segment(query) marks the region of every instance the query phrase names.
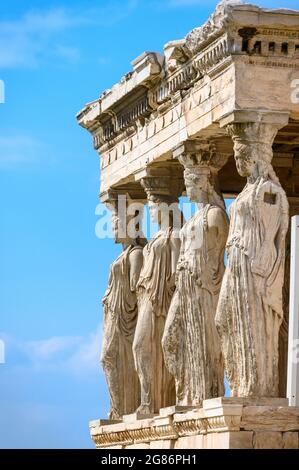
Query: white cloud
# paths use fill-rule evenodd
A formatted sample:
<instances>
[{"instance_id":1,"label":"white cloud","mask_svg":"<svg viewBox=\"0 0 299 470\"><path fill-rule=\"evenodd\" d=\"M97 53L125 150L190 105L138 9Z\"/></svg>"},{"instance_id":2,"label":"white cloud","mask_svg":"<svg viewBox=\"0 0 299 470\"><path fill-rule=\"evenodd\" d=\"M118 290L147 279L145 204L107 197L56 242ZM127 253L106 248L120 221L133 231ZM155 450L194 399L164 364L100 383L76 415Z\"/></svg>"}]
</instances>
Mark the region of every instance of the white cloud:
<instances>
[{"instance_id":1,"label":"white cloud","mask_svg":"<svg viewBox=\"0 0 299 470\"><path fill-rule=\"evenodd\" d=\"M54 55L55 55L65 60L70 63L74 63L78 62L81 56L81 53L79 49L75 47L64 46L62 45L58 45L54 50Z\"/></svg>"},{"instance_id":2,"label":"white cloud","mask_svg":"<svg viewBox=\"0 0 299 470\"><path fill-rule=\"evenodd\" d=\"M93 332L82 336L56 336L36 341L21 341L0 331L0 338L5 341L7 352L7 361L0 369L0 448L76 448L87 447L94 448L89 436L88 423L91 419L106 416L109 408L109 396L104 376L99 363L102 334L102 325ZM18 422L18 433L11 423Z\"/></svg>"},{"instance_id":3,"label":"white cloud","mask_svg":"<svg viewBox=\"0 0 299 470\"><path fill-rule=\"evenodd\" d=\"M64 44L59 41L60 35L67 30L73 28L99 26L105 27L111 26L124 19L130 12L136 8L139 0L127 0L125 2L119 0L112 2L108 2L82 11L75 6L43 10L32 10L27 12L19 19L8 21L0 21L0 68L30 67L34 67L38 66L41 60L46 58L56 57L73 62L79 58L80 53L77 48L69 44ZM61 45L55 48L55 42Z\"/></svg>"},{"instance_id":4,"label":"white cloud","mask_svg":"<svg viewBox=\"0 0 299 470\"><path fill-rule=\"evenodd\" d=\"M65 364L66 368L70 371L76 374L76 375L89 372L96 370L100 371L100 353L102 345L103 333L103 328L101 323L95 332L90 334L84 341L82 341L78 348L75 349L73 353Z\"/></svg>"},{"instance_id":5,"label":"white cloud","mask_svg":"<svg viewBox=\"0 0 299 470\"><path fill-rule=\"evenodd\" d=\"M35 139L29 136L23 135L16 135L12 136L0 136L0 169L12 169L21 164L31 164L37 162L41 153L41 144Z\"/></svg>"},{"instance_id":6,"label":"white cloud","mask_svg":"<svg viewBox=\"0 0 299 470\"><path fill-rule=\"evenodd\" d=\"M213 0L215 1L207 0L166 0L162 2L157 2L161 7L166 8L178 8L200 6L205 7L209 7L214 10L221 0ZM259 0L259 2L255 1L248 0L243 0L244 4L245 3L257 4L262 7L268 7L272 9L280 8L281 9L298 9L298 0L290 0L286 1L282 0ZM235 0L235 3L242 2L242 0ZM227 1L233 1L229 0Z\"/></svg>"},{"instance_id":7,"label":"white cloud","mask_svg":"<svg viewBox=\"0 0 299 470\"><path fill-rule=\"evenodd\" d=\"M59 357L59 354L64 353L68 351L72 351L74 347L78 346L83 339L79 337L53 337L45 340L35 341L29 342L24 344L24 351L26 352L33 362L37 362L52 361Z\"/></svg>"},{"instance_id":8,"label":"white cloud","mask_svg":"<svg viewBox=\"0 0 299 470\"><path fill-rule=\"evenodd\" d=\"M194 6L198 5L200 6L209 4L208 3L208 2L204 0L168 0L167 5L169 7L181 7ZM210 0L209 3L211 3Z\"/></svg>"},{"instance_id":9,"label":"white cloud","mask_svg":"<svg viewBox=\"0 0 299 470\"><path fill-rule=\"evenodd\" d=\"M164 0L166 1L153 0L152 6L158 10L175 10L192 8L197 7L198 14L204 13L205 18L203 19L206 20L209 15L207 11L210 11L210 13L215 9L217 5L220 1L214 0L216 1L206 0ZM204 22L203 20L199 21L198 27Z\"/></svg>"},{"instance_id":10,"label":"white cloud","mask_svg":"<svg viewBox=\"0 0 299 470\"><path fill-rule=\"evenodd\" d=\"M0 67L5 68L9 68L23 66L36 66L41 53L46 49L49 44L49 38L54 34L60 31L64 30L72 25L72 20L68 18L67 12L61 9L55 9L57 10L38 12L28 12L22 18L12 21L0 21Z\"/></svg>"},{"instance_id":11,"label":"white cloud","mask_svg":"<svg viewBox=\"0 0 299 470\"><path fill-rule=\"evenodd\" d=\"M0 21L1 34L44 34L61 30L74 25L74 18L70 17L65 9L61 8L45 11L29 11L20 19L12 21Z\"/></svg>"},{"instance_id":12,"label":"white cloud","mask_svg":"<svg viewBox=\"0 0 299 470\"><path fill-rule=\"evenodd\" d=\"M153 4L157 7L161 9L175 9L192 7L196 7L196 6L205 8L205 10L206 10L208 6L210 10L214 10L216 7L219 2L220 4L220 0L213 0L215 1L207 0L166 0L162 2L157 1Z\"/></svg>"},{"instance_id":13,"label":"white cloud","mask_svg":"<svg viewBox=\"0 0 299 470\"><path fill-rule=\"evenodd\" d=\"M46 371L47 370L61 372L77 376L92 374L99 374L101 370L100 365L100 354L102 342L102 324L100 324L96 330L85 336L56 336L42 340L32 341L20 341L14 338L11 338L4 334L0 334L0 338L5 340L7 355L6 367L14 367Z\"/></svg>"}]
</instances>

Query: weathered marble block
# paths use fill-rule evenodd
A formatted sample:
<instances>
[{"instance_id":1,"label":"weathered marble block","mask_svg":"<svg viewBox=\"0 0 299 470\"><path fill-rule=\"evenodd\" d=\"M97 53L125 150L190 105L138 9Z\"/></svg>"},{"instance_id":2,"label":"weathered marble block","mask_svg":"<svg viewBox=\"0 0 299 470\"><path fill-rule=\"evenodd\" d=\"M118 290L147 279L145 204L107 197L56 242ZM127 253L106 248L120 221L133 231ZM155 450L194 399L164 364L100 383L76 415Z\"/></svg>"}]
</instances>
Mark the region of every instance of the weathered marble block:
<instances>
[{"instance_id":1,"label":"weathered marble block","mask_svg":"<svg viewBox=\"0 0 299 470\"><path fill-rule=\"evenodd\" d=\"M117 448L130 449L134 448L149 449L299 449L298 437L299 429L299 408L289 407L286 399L263 399L219 398L204 401L202 408L194 408L188 411L171 408L161 410L160 415L147 419L141 419L134 422L123 422L115 424L107 424L103 426L101 421L93 421L90 425L91 436L97 448Z\"/></svg>"}]
</instances>

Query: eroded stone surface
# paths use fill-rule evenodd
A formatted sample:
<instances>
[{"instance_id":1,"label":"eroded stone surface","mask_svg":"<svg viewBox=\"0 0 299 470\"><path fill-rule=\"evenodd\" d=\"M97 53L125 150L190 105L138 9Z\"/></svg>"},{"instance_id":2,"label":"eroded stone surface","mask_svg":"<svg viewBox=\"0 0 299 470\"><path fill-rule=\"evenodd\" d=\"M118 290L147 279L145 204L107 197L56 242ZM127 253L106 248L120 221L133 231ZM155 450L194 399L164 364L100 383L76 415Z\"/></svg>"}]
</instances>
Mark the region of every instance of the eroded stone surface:
<instances>
[{"instance_id":1,"label":"eroded stone surface","mask_svg":"<svg viewBox=\"0 0 299 470\"><path fill-rule=\"evenodd\" d=\"M256 406L250 406L234 403L234 399L216 399L206 401L206 407L167 416L162 412L160 416L130 423L124 422L118 424L101 427L95 422L91 422L91 433L95 443L100 449L118 445L127 448L138 444L138 448L165 449L169 448L182 449L245 449L282 448L289 449L298 448L299 417L299 409L295 408L274 406L268 408L264 405Z\"/></svg>"},{"instance_id":2,"label":"eroded stone surface","mask_svg":"<svg viewBox=\"0 0 299 470\"><path fill-rule=\"evenodd\" d=\"M229 448L232 449L253 449L253 444L254 446L253 439L253 432L249 431L241 431L237 432L232 432L230 433L230 437Z\"/></svg>"},{"instance_id":3,"label":"eroded stone surface","mask_svg":"<svg viewBox=\"0 0 299 470\"><path fill-rule=\"evenodd\" d=\"M141 388L141 403L137 411L144 414L157 413L160 408L174 405L176 401L174 379L168 371L165 365L161 343L166 319L175 289L175 276L180 249L179 231L181 227L183 217L178 206L178 198L182 191L183 183L172 179L171 172L165 176L151 175L142 178L141 183L147 194L150 214L154 223L158 224L160 230L146 246L143 251L143 265L137 286L138 308L138 316L133 346L135 365L139 377Z\"/></svg>"},{"instance_id":4,"label":"eroded stone surface","mask_svg":"<svg viewBox=\"0 0 299 470\"><path fill-rule=\"evenodd\" d=\"M297 449L299 448L298 433L299 432L286 432L284 433L283 434L283 449Z\"/></svg>"},{"instance_id":5,"label":"eroded stone surface","mask_svg":"<svg viewBox=\"0 0 299 470\"><path fill-rule=\"evenodd\" d=\"M120 236L122 223L118 209L118 202L110 200L114 211L114 232L116 242L123 244L123 252L111 266L108 287L103 299L104 313L104 330L101 361L105 374L109 390L111 402L110 419L118 419L124 415L134 412L140 403L140 386L134 364L132 347L138 315L136 289L143 261L143 243L140 237L130 238L128 234Z\"/></svg>"},{"instance_id":6,"label":"eroded stone surface","mask_svg":"<svg viewBox=\"0 0 299 470\"><path fill-rule=\"evenodd\" d=\"M260 429L262 430L285 431L294 431L298 430L299 422L299 408L288 407L256 406L249 406L244 408L242 416L241 427L246 430L256 430Z\"/></svg>"},{"instance_id":7,"label":"eroded stone surface","mask_svg":"<svg viewBox=\"0 0 299 470\"><path fill-rule=\"evenodd\" d=\"M186 223L181 231L181 249L177 269L176 292L173 297L166 323L162 342L166 365L170 373L174 375L176 383L177 404L182 406L195 405L201 405L203 400L224 395L224 385L223 380L224 372L220 341L215 325L215 316L220 288L224 271L224 249L228 232L229 224L222 195L218 192L218 184L217 173L226 161L226 157L217 153L212 145L199 145L178 149L178 156L185 169L184 176L188 197L192 202L196 202L198 206L198 212Z\"/></svg>"},{"instance_id":8,"label":"eroded stone surface","mask_svg":"<svg viewBox=\"0 0 299 470\"><path fill-rule=\"evenodd\" d=\"M228 263L222 285L216 317L217 328L221 339L227 375L231 390L232 396L249 397L247 396L279 397L279 334L283 319L282 291L284 282L285 249L289 220L289 203L271 164L273 156L272 145L276 134L282 123L268 123L265 116L261 115L260 122L230 124L228 130L233 139L236 163L239 174L247 179L247 184L230 208L231 221L229 238L227 243Z\"/></svg>"},{"instance_id":9,"label":"eroded stone surface","mask_svg":"<svg viewBox=\"0 0 299 470\"><path fill-rule=\"evenodd\" d=\"M288 277L285 273L286 239L289 218L287 197L291 198L292 206L299 207L298 162L299 108L292 92L299 69L299 12L282 10L271 11L237 1L223 0L205 24L189 33L185 39L168 43L162 54L151 52L143 53L132 64L133 70L97 100L87 105L78 116L79 124L92 133L95 149L100 153L101 171L101 201L106 202L111 190L147 202L154 213L157 197L168 204L184 193L184 187L177 182L184 177L188 198L198 203L198 212L184 227L181 233L181 244L174 241L172 224L162 227L143 253L144 239L139 236L117 241L123 244L123 252L112 266L108 289L104 299L105 325L102 359L111 397L110 418L117 420L124 415L138 411L137 415L112 425L98 421L91 425L91 433L97 446L150 446L149 442L178 446L195 444L207 448L295 446L298 435L298 410L288 408L286 403L277 398L285 393L288 316ZM228 242L228 264L223 282L223 254L228 222L224 213L223 193L227 196L238 196L231 208L231 221ZM223 395L223 356L229 382L235 401L207 402L203 400ZM176 403L177 407L155 418L145 419L144 415ZM186 410L178 406L201 406L203 401L203 409ZM116 226L118 222L117 207L112 209ZM162 336L166 366L163 360L161 340ZM248 179L243 191L242 176ZM171 374L176 379L176 395Z\"/></svg>"},{"instance_id":10,"label":"eroded stone surface","mask_svg":"<svg viewBox=\"0 0 299 470\"><path fill-rule=\"evenodd\" d=\"M298 106L290 97L291 84L297 77L299 68L297 47L299 40L298 26L299 12L265 10L252 5L222 3L205 25L192 31L185 39L168 43L165 47L165 55L150 52L138 57L133 66L133 70L97 100L87 105L78 115L78 122L92 133L95 147L101 154L101 192L120 184L142 167L155 163L162 157L166 160L174 147L189 138L193 139L201 135L210 138L225 136L216 125L219 121L237 109L255 110L262 109L278 111L289 110L293 119L299 120ZM291 139L283 139L291 151L292 147ZM231 142L222 140L231 152Z\"/></svg>"},{"instance_id":11,"label":"eroded stone surface","mask_svg":"<svg viewBox=\"0 0 299 470\"><path fill-rule=\"evenodd\" d=\"M282 449L283 447L283 442L282 433L278 432L266 431L258 431L260 432L255 432L254 437L254 448L257 449Z\"/></svg>"}]
</instances>

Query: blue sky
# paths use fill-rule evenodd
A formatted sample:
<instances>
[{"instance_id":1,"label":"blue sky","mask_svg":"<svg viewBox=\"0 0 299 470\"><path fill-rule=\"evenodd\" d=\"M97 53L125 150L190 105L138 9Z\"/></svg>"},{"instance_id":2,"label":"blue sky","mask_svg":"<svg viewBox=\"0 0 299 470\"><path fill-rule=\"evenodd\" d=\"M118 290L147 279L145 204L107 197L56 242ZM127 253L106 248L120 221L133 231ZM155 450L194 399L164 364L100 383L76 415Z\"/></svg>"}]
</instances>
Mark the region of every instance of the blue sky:
<instances>
[{"instance_id":1,"label":"blue sky","mask_svg":"<svg viewBox=\"0 0 299 470\"><path fill-rule=\"evenodd\" d=\"M6 104L0 104L0 336L6 346L6 363L0 366L0 448L85 448L92 447L89 436L88 421L108 414L108 398L104 379L98 364L101 339L101 300L107 283L108 267L120 251L111 240L98 240L95 235L97 197L99 190L99 163L89 135L76 124L75 115L88 102L93 100L130 70L130 62L145 50L161 51L167 41L184 37L189 30L201 24L216 5L215 1L179 0L65 1L12 0L2 3L0 13L0 80L4 80L6 88ZM260 1L264 6L296 8L297 1L273 1Z\"/></svg>"}]
</instances>

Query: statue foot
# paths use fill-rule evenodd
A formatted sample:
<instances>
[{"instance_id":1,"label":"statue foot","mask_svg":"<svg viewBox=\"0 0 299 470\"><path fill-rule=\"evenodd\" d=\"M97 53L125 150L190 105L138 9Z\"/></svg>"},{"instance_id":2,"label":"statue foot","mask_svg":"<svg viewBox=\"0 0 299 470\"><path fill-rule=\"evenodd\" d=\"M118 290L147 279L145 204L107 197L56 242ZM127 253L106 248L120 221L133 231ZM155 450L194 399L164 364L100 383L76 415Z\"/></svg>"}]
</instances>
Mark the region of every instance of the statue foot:
<instances>
[{"instance_id":1,"label":"statue foot","mask_svg":"<svg viewBox=\"0 0 299 470\"><path fill-rule=\"evenodd\" d=\"M152 415L152 412L149 405L143 405L141 404L136 411L136 414L143 415Z\"/></svg>"},{"instance_id":2,"label":"statue foot","mask_svg":"<svg viewBox=\"0 0 299 470\"><path fill-rule=\"evenodd\" d=\"M109 414L109 420L113 421L114 420L121 420L122 418L117 410L113 409L112 409Z\"/></svg>"}]
</instances>

